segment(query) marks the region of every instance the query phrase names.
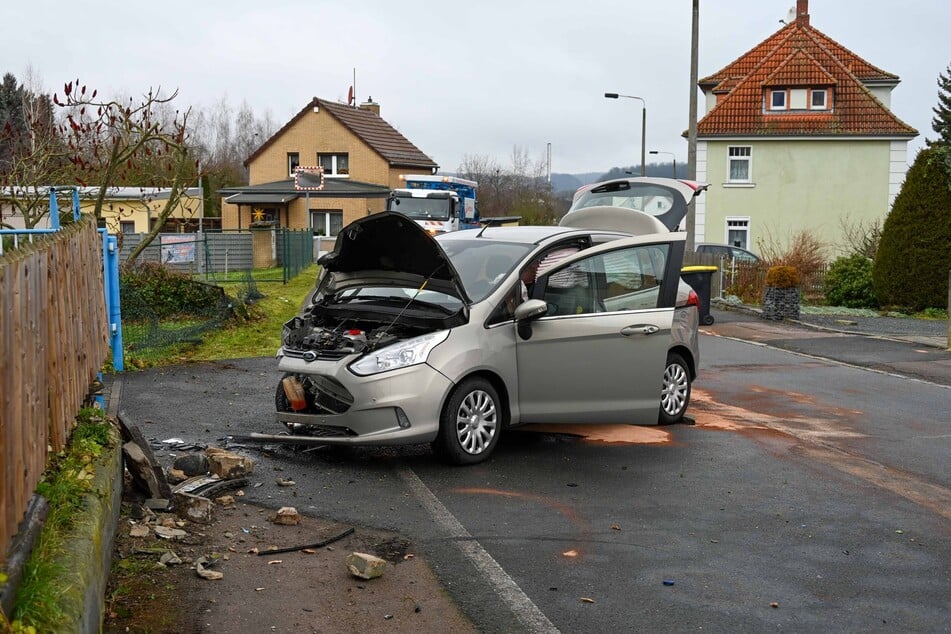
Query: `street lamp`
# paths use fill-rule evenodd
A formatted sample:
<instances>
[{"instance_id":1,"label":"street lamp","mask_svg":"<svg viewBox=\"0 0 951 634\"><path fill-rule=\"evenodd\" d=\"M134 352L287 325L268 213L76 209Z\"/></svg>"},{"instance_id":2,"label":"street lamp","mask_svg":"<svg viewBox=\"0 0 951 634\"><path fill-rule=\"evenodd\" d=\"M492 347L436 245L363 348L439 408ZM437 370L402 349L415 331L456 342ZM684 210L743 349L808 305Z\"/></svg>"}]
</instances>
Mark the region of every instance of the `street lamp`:
<instances>
[{"instance_id":1,"label":"street lamp","mask_svg":"<svg viewBox=\"0 0 951 634\"><path fill-rule=\"evenodd\" d=\"M677 176L676 155L671 152L651 150L649 154L653 155L664 154L672 156L673 166L673 177L676 178Z\"/></svg>"},{"instance_id":2,"label":"street lamp","mask_svg":"<svg viewBox=\"0 0 951 634\"><path fill-rule=\"evenodd\" d=\"M639 100L642 104L642 125L641 148L641 176L646 176L646 102L643 98L638 96L624 95L616 93L606 93L604 93L604 98L617 99L621 97Z\"/></svg>"}]
</instances>

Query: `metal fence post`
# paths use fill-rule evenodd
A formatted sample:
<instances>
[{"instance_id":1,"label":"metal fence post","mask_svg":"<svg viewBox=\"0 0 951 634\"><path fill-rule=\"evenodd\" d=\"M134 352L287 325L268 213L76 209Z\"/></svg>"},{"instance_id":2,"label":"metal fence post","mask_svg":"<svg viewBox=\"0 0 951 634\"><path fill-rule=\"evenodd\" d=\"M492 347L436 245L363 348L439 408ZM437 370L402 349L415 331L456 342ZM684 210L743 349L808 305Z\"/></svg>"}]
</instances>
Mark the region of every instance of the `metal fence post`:
<instances>
[{"instance_id":1,"label":"metal fence post","mask_svg":"<svg viewBox=\"0 0 951 634\"><path fill-rule=\"evenodd\" d=\"M948 298L948 304L947 308L948 314L948 329L947 333L946 346L949 351L951 351L951 270L949 270Z\"/></svg>"},{"instance_id":2,"label":"metal fence post","mask_svg":"<svg viewBox=\"0 0 951 634\"><path fill-rule=\"evenodd\" d=\"M117 237L107 233L105 229L98 229L104 238L103 243L103 268L106 306L110 340L113 356L113 367L116 372L124 372L124 363L120 300L119 279L119 254Z\"/></svg>"}]
</instances>

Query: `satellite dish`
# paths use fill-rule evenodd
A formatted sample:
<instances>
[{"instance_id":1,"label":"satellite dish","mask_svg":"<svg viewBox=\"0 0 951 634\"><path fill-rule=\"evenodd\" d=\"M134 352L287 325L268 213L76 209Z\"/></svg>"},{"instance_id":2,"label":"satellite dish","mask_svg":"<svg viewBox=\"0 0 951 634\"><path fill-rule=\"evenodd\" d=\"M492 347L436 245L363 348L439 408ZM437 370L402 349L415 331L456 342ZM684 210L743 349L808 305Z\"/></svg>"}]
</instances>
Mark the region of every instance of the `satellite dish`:
<instances>
[{"instance_id":1,"label":"satellite dish","mask_svg":"<svg viewBox=\"0 0 951 634\"><path fill-rule=\"evenodd\" d=\"M788 12L786 20L786 23L791 23L795 21L797 16L796 15L796 7L791 7Z\"/></svg>"}]
</instances>

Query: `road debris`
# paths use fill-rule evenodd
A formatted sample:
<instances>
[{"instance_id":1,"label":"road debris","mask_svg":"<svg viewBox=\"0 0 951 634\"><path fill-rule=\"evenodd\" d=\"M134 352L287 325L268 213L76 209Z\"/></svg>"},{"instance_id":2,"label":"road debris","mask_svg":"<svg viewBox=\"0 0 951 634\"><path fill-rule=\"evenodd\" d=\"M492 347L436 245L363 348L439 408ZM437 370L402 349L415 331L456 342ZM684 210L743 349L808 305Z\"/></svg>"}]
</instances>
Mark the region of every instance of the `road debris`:
<instances>
[{"instance_id":1,"label":"road debris","mask_svg":"<svg viewBox=\"0 0 951 634\"><path fill-rule=\"evenodd\" d=\"M281 487L291 487L296 485L295 481L291 479L278 478L276 481L276 484Z\"/></svg>"},{"instance_id":2,"label":"road debris","mask_svg":"<svg viewBox=\"0 0 951 634\"><path fill-rule=\"evenodd\" d=\"M218 580L223 579L224 575L220 572L207 569L205 565L210 566L214 564L214 561L209 561L208 558L203 556L195 561L195 568L197 575L201 578L208 580Z\"/></svg>"},{"instance_id":3,"label":"road debris","mask_svg":"<svg viewBox=\"0 0 951 634\"><path fill-rule=\"evenodd\" d=\"M312 553L317 552L313 549L321 548L340 540L354 533L355 529L351 527L336 535L318 542L309 544L282 548L267 549L257 554L262 555L270 555L297 551L301 550L308 553ZM410 554L406 557L412 557Z\"/></svg>"},{"instance_id":4,"label":"road debris","mask_svg":"<svg viewBox=\"0 0 951 634\"><path fill-rule=\"evenodd\" d=\"M135 538L144 537L148 536L150 533L150 529L147 525L141 524L136 524L131 527L129 532L130 536Z\"/></svg>"},{"instance_id":5,"label":"road debris","mask_svg":"<svg viewBox=\"0 0 951 634\"><path fill-rule=\"evenodd\" d=\"M281 507L275 514L269 517L269 521L278 525L286 525L290 526L299 524L301 520L300 514L295 507Z\"/></svg>"},{"instance_id":6,"label":"road debris","mask_svg":"<svg viewBox=\"0 0 951 634\"><path fill-rule=\"evenodd\" d=\"M675 585L675 581L673 580L668 580L663 580L663 582L662 582L664 586L671 586Z\"/></svg>"},{"instance_id":7,"label":"road debris","mask_svg":"<svg viewBox=\"0 0 951 634\"><path fill-rule=\"evenodd\" d=\"M370 554L364 553L354 552L346 557L346 564L351 575L355 577L367 580L380 577L384 574L387 564L386 560L380 558Z\"/></svg>"},{"instance_id":8,"label":"road debris","mask_svg":"<svg viewBox=\"0 0 951 634\"><path fill-rule=\"evenodd\" d=\"M582 597L581 596L580 601L584 603L591 603L592 605L596 601L592 598L586 597Z\"/></svg>"},{"instance_id":9,"label":"road debris","mask_svg":"<svg viewBox=\"0 0 951 634\"><path fill-rule=\"evenodd\" d=\"M187 536L187 532L177 528L172 528L160 525L153 528L153 529L157 536L163 539L172 540L179 540Z\"/></svg>"}]
</instances>

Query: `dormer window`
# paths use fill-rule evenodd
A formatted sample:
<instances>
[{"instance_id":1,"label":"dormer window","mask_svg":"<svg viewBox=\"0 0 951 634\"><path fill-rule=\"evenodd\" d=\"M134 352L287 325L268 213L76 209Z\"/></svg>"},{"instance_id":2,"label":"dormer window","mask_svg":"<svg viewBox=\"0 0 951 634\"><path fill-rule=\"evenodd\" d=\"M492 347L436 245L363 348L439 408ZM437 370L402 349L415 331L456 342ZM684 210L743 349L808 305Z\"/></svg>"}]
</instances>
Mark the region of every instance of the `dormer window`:
<instances>
[{"instance_id":1,"label":"dormer window","mask_svg":"<svg viewBox=\"0 0 951 634\"><path fill-rule=\"evenodd\" d=\"M791 88L771 88L766 90L765 98L766 102L765 106L767 111L774 112L796 112L829 110L830 89L826 88L817 88L793 87Z\"/></svg>"},{"instance_id":2,"label":"dormer window","mask_svg":"<svg viewBox=\"0 0 951 634\"><path fill-rule=\"evenodd\" d=\"M786 96L786 90L770 90L770 110L786 110L787 106Z\"/></svg>"}]
</instances>

